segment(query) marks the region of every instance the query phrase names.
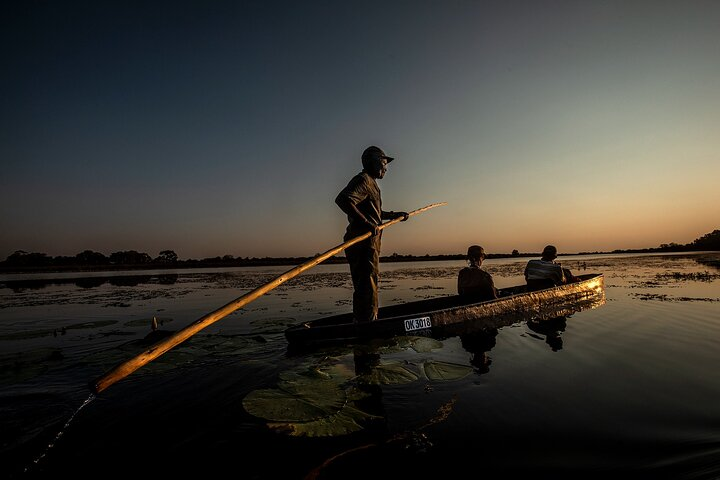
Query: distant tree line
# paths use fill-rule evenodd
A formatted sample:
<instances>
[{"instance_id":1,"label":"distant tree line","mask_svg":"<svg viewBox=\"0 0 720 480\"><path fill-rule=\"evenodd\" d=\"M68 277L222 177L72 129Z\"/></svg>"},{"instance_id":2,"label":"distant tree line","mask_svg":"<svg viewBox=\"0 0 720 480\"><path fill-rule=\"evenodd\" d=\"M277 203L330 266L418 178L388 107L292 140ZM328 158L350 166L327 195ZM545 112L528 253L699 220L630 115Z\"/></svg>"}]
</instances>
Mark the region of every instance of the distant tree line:
<instances>
[{"instance_id":1,"label":"distant tree line","mask_svg":"<svg viewBox=\"0 0 720 480\"><path fill-rule=\"evenodd\" d=\"M9 256L5 261L0 263L3 267L54 267L77 266L110 266L114 265L123 266L161 264L175 264L179 259L173 250L165 250L160 252L157 257L153 258L148 254L132 250L115 252L109 256L90 250L86 250L74 256L59 256L51 257L44 253L29 253L20 249Z\"/></svg>"},{"instance_id":2,"label":"distant tree line","mask_svg":"<svg viewBox=\"0 0 720 480\"><path fill-rule=\"evenodd\" d=\"M715 230L712 232L704 235L687 244L679 244L675 243L663 244L656 248L641 249L615 250L610 253L631 253L674 252L697 251L716 251L720 250L720 230Z\"/></svg>"},{"instance_id":3,"label":"distant tree line","mask_svg":"<svg viewBox=\"0 0 720 480\"><path fill-rule=\"evenodd\" d=\"M236 257L229 255L199 259L180 260L174 250L162 250L154 258L147 254L133 250L114 252L108 256L91 250L86 250L74 256L49 256L44 253L30 253L19 249L1 263L0 268L5 271L20 270L118 269L131 268L161 268L254 266L297 265L315 257ZM676 252L691 251L720 251L720 230L715 230L685 245L675 243L663 244L655 248L623 250L615 250L611 252L579 252L579 254ZM381 262L399 262L433 260L461 260L465 258L465 254L428 255L421 256L393 254L381 258ZM539 253L521 253L515 248L511 254L488 254L488 258L539 256ZM347 263L344 255L337 255L324 261L325 264Z\"/></svg>"}]
</instances>

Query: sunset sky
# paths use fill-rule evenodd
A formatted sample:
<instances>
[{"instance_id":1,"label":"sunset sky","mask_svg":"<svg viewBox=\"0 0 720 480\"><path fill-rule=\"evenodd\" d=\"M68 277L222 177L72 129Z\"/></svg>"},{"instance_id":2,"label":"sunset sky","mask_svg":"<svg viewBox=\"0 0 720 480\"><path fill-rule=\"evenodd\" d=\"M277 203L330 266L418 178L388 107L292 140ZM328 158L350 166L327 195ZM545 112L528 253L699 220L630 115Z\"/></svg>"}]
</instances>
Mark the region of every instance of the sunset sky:
<instances>
[{"instance_id":1,"label":"sunset sky","mask_svg":"<svg viewBox=\"0 0 720 480\"><path fill-rule=\"evenodd\" d=\"M107 254L132 249L156 256L160 250L173 249L180 258L310 256L341 244L346 220L333 198L361 168L360 154L373 143L395 157L380 185L385 210L413 210L434 202L449 202L384 231L382 255L464 253L469 244L480 244L490 253L539 252L546 243L556 244L561 253L654 247L666 242L687 243L720 227L720 1L391 1L16 1L3 7L0 23L2 73L0 77L0 261L17 250L69 256L87 249Z\"/></svg>"}]
</instances>

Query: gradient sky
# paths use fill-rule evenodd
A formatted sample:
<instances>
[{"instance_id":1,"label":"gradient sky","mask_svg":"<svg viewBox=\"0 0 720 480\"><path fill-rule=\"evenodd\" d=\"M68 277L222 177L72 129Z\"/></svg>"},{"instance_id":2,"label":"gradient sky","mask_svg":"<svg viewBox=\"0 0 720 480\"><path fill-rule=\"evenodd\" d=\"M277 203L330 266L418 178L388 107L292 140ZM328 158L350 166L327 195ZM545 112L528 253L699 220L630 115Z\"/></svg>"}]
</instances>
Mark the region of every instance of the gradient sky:
<instances>
[{"instance_id":1,"label":"gradient sky","mask_svg":"<svg viewBox=\"0 0 720 480\"><path fill-rule=\"evenodd\" d=\"M0 88L0 260L18 250L70 256L87 249L105 253L134 249L155 256L163 249L174 250L181 259L229 255L240 257L311 256L341 244L346 220L333 198L360 169L363 148L374 143L396 158L381 181L384 210L413 210L434 202L449 202L384 231L382 255L464 253L469 244L482 244L488 253L537 252L550 242L562 253L653 247L672 242L687 243L720 227L720 2L714 1L225 1L13 1L0 12L1 61Z\"/></svg>"}]
</instances>

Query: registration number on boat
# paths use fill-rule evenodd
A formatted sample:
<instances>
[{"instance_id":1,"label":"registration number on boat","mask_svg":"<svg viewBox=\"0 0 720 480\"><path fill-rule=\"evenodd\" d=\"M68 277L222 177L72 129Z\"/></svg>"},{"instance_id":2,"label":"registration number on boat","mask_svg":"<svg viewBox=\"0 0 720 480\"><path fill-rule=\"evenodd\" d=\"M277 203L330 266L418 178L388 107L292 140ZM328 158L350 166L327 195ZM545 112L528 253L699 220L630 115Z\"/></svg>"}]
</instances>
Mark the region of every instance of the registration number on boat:
<instances>
[{"instance_id":1,"label":"registration number on boat","mask_svg":"<svg viewBox=\"0 0 720 480\"><path fill-rule=\"evenodd\" d=\"M422 317L404 320L404 325L406 332L423 329L430 328L432 325L430 317Z\"/></svg>"}]
</instances>

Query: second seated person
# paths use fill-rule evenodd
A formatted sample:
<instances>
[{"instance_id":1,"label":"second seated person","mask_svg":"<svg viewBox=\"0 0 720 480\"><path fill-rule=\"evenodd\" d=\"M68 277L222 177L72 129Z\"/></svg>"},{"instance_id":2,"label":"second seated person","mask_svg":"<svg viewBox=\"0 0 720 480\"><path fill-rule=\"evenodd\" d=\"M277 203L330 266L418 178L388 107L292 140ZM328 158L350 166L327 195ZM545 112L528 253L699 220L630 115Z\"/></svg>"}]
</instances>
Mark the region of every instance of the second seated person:
<instances>
[{"instance_id":1,"label":"second seated person","mask_svg":"<svg viewBox=\"0 0 720 480\"><path fill-rule=\"evenodd\" d=\"M553 245L547 245L543 250L541 258L528 261L524 273L528 291L535 291L554 287L579 280L567 269L562 267L560 263L555 262L557 255L557 248Z\"/></svg>"}]
</instances>

